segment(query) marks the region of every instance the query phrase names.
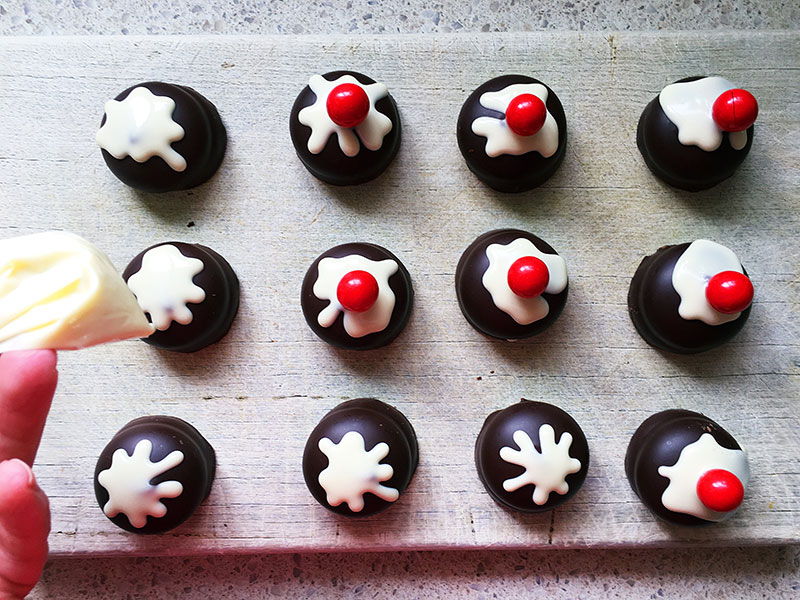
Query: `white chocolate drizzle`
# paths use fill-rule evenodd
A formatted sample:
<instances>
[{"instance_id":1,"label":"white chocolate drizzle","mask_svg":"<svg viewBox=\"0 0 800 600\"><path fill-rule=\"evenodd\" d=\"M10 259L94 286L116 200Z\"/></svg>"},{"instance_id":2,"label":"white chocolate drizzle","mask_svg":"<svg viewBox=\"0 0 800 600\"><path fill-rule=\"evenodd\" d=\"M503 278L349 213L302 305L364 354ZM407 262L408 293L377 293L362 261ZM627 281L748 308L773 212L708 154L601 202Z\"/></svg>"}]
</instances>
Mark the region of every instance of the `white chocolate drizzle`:
<instances>
[{"instance_id":1,"label":"white chocolate drizzle","mask_svg":"<svg viewBox=\"0 0 800 600\"><path fill-rule=\"evenodd\" d=\"M136 445L130 457L122 447L113 453L111 466L98 474L98 483L108 491L109 499L102 509L110 519L121 513L125 514L133 527L140 528L145 527L148 516L159 518L166 515L167 509L160 499L178 497L183 491L183 485L177 481L166 481L152 486L152 480L182 463L185 455L178 449L172 452L160 461L153 463L150 458L153 446L149 439L142 439Z\"/></svg>"},{"instance_id":2,"label":"white chocolate drizzle","mask_svg":"<svg viewBox=\"0 0 800 600\"><path fill-rule=\"evenodd\" d=\"M476 118L473 122L471 128L474 134L487 138L485 149L487 156L492 157L503 155L520 155L535 151L539 152L545 159L551 156L558 150L559 138L558 125L550 112L546 108L546 117L543 127L536 133L529 136L519 135L510 129L505 118L501 119L485 116ZM549 92L544 85L537 83L531 84L512 84L498 91L483 93L478 100L484 108L505 114L511 101L520 94L534 94L546 104Z\"/></svg>"},{"instance_id":3,"label":"white chocolate drizzle","mask_svg":"<svg viewBox=\"0 0 800 600\"><path fill-rule=\"evenodd\" d=\"M183 139L185 132L182 126L172 119L176 104L172 98L165 96L156 96L149 89L140 86L132 90L123 101L109 100L105 106L106 120L96 135L96 143L115 158L120 159L130 156L137 162L142 163L154 156L159 156L175 171L180 172L185 170L187 166L186 159L171 147L171 143Z\"/></svg>"},{"instance_id":4,"label":"white chocolate drizzle","mask_svg":"<svg viewBox=\"0 0 800 600\"><path fill-rule=\"evenodd\" d=\"M731 515L733 511L723 513L711 510L704 505L697 494L697 483L706 472L715 469L722 469L730 472L738 478L744 488L748 484L750 473L745 451L728 449L720 446L711 433L703 433L697 441L683 448L676 463L671 466L659 466L658 474L669 479L669 484L662 495L661 501L665 508L674 512L688 514L709 521L720 521Z\"/></svg>"},{"instance_id":5,"label":"white chocolate drizzle","mask_svg":"<svg viewBox=\"0 0 800 600\"><path fill-rule=\"evenodd\" d=\"M709 325L715 326L736 320L741 314L740 312L729 314L718 312L708 301L706 295L707 284L712 277L723 271L732 271L743 273L742 266L735 254L728 248L712 241L700 239L692 242L676 262L672 276L672 286L681 298L678 313L684 320L699 320Z\"/></svg>"},{"instance_id":6,"label":"white chocolate drizzle","mask_svg":"<svg viewBox=\"0 0 800 600\"><path fill-rule=\"evenodd\" d=\"M176 246L165 244L149 249L143 256L140 270L129 277L128 286L135 295L142 310L148 313L156 329L162 331L168 329L173 321L185 325L192 323L193 315L187 304L202 302L206 296L205 291L193 283L193 277L202 271L204 267L203 261L197 258L184 256Z\"/></svg>"},{"instance_id":7,"label":"white chocolate drizzle","mask_svg":"<svg viewBox=\"0 0 800 600\"><path fill-rule=\"evenodd\" d=\"M337 506L344 501L352 512L360 512L364 507L364 494L370 493L388 502L395 502L400 495L397 489L381 485L393 476L394 471L392 465L379 463L389 454L390 449L387 443L380 442L367 452L365 445L365 440L359 432L349 430L336 445L327 437L321 439L318 444L319 450L328 457L329 464L318 476L319 483L326 492L328 505Z\"/></svg>"},{"instance_id":8,"label":"white chocolate drizzle","mask_svg":"<svg viewBox=\"0 0 800 600\"><path fill-rule=\"evenodd\" d=\"M389 324L395 304L395 295L389 284L389 278L400 269L398 263L390 259L374 261L355 254L339 258L326 257L318 262L318 276L312 290L315 296L321 300L329 300L330 304L320 312L317 319L320 326L328 328L333 325L340 312L344 313L343 321L344 329L350 337L359 338L372 333L383 331ZM344 275L355 270L362 270L372 274L378 285L378 297L372 307L363 312L355 312L347 310L340 303L337 296L337 288Z\"/></svg>"},{"instance_id":9,"label":"white chocolate drizzle","mask_svg":"<svg viewBox=\"0 0 800 600\"><path fill-rule=\"evenodd\" d=\"M527 325L544 318L549 312L549 305L546 299L541 296L529 298L516 295L508 284L508 272L512 264L521 257L531 256L541 259L547 266L549 273L549 281L543 293L554 294L562 292L568 284L566 264L563 258L555 254L544 254L528 238L518 238L506 245L492 244L485 249L489 265L482 278L482 284L490 294L496 307L510 316L520 325Z\"/></svg>"},{"instance_id":10,"label":"white chocolate drizzle","mask_svg":"<svg viewBox=\"0 0 800 600\"><path fill-rule=\"evenodd\" d=\"M307 145L308 150L313 154L318 154L324 149L331 135L336 134L341 151L350 158L358 155L361 143L369 150L375 151L381 149L384 137L394 128L391 119L376 109L375 103L388 95L388 88L383 83L361 84L352 75L343 75L334 81L329 81L320 75L313 75L309 81L309 86L316 96L315 102L299 111L298 121L312 129ZM352 129L338 125L331 119L327 111L327 99L333 88L345 83L354 84L363 89L369 100L369 108L366 119Z\"/></svg>"},{"instance_id":11,"label":"white chocolate drizzle","mask_svg":"<svg viewBox=\"0 0 800 600\"><path fill-rule=\"evenodd\" d=\"M551 493L565 494L570 490L566 479L567 475L578 472L582 466L579 460L568 455L573 438L569 432L564 432L556 444L554 428L549 424L542 424L538 432L541 451L537 450L527 432L520 430L513 432L513 441L519 447L519 451L507 446L500 449L500 458L508 463L524 467L525 471L521 475L504 481L503 488L508 492L513 492L527 485L534 485L532 500L535 504L541 506L547 502Z\"/></svg>"},{"instance_id":12,"label":"white chocolate drizzle","mask_svg":"<svg viewBox=\"0 0 800 600\"><path fill-rule=\"evenodd\" d=\"M688 82L674 83L665 87L659 95L659 102L666 115L678 129L678 139L682 145L694 145L705 151L714 151L720 147L723 137L723 132L712 118L712 108L719 95L736 87L733 83L719 76L711 76ZM747 131L729 132L729 140L732 147L737 150L743 149L747 142Z\"/></svg>"}]
</instances>

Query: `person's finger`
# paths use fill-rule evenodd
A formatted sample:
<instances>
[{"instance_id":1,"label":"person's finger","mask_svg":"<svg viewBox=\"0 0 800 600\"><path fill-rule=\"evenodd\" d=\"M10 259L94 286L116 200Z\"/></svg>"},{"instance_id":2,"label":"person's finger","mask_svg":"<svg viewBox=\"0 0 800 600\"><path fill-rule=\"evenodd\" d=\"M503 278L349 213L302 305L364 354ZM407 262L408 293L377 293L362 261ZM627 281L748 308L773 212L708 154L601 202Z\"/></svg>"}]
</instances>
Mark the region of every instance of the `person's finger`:
<instances>
[{"instance_id":1,"label":"person's finger","mask_svg":"<svg viewBox=\"0 0 800 600\"><path fill-rule=\"evenodd\" d=\"M17 457L32 466L57 382L56 353L51 350L9 352L0 355L0 461Z\"/></svg>"},{"instance_id":2,"label":"person's finger","mask_svg":"<svg viewBox=\"0 0 800 600\"><path fill-rule=\"evenodd\" d=\"M46 496L37 485L30 467L20 460L12 459L0 463L0 599L11 598L23 598L34 587L40 576L46 560L48 551L47 539L50 529L50 519L49 504Z\"/></svg>"}]
</instances>

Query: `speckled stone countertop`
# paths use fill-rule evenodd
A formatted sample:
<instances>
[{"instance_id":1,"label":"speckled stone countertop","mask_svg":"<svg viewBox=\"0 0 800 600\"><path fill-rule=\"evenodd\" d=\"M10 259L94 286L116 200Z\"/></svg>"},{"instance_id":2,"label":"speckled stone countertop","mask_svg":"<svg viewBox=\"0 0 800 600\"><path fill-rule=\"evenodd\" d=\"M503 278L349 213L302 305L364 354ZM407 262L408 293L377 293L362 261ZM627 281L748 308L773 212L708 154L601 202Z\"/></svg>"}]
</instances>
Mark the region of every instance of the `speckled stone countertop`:
<instances>
[{"instance_id":1,"label":"speckled stone countertop","mask_svg":"<svg viewBox=\"0 0 800 600\"><path fill-rule=\"evenodd\" d=\"M226 33L248 34L313 33L431 33L551 30L570 30L787 29L795 27L800 20L800 4L795 0L553 0L540 2L485 0L462 0L457 2L421 0L328 0L313 2L306 0L151 0L120 1L84 0L0 0L0 34L169 34Z\"/></svg>"},{"instance_id":2,"label":"speckled stone countertop","mask_svg":"<svg viewBox=\"0 0 800 600\"><path fill-rule=\"evenodd\" d=\"M317 555L243 555L156 559L70 559L51 561L31 598L217 598L316 597L326 599L360 597L428 598L439 597L478 598L602 598L796 598L800 593L800 546L761 548L712 548L673 550L638 550L419 552ZM551 0L544 2L469 0L454 2L361 0L309 2L302 0L213 0L166 0L105 2L101 0L0 0L0 35L168 34L441 33L543 30L794 29L800 21L800 3L795 0L675 0L671 2L612 0Z\"/></svg>"}]
</instances>

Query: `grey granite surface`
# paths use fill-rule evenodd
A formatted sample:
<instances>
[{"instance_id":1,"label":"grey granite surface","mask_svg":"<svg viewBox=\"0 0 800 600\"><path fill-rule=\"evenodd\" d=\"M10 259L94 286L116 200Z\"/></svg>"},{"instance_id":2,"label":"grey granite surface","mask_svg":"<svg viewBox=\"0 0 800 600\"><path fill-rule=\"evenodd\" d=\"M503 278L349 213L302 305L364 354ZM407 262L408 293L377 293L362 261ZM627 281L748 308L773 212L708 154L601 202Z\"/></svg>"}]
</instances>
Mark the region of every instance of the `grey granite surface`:
<instances>
[{"instance_id":1,"label":"grey granite surface","mask_svg":"<svg viewBox=\"0 0 800 600\"><path fill-rule=\"evenodd\" d=\"M736 549L532 551L416 552L373 554L219 556L157 559L75 559L51 561L31 598L96 598L260 598L277 597L358 598L531 598L541 596L551 598L796 598L800 596L800 546ZM681 0L662 2L646 0L552 0L547 2L464 0L457 2L355 0L314 2L303 0L218 0L204 3L199 0L0 0L0 35L174 34L395 33L555 30L756 29L795 29L800 21L800 3L796 0Z\"/></svg>"},{"instance_id":2,"label":"grey granite surface","mask_svg":"<svg viewBox=\"0 0 800 600\"><path fill-rule=\"evenodd\" d=\"M196 0L0 0L0 34L163 34L234 33L242 34L319 33L428 33L553 30L762 29L784 29L796 27L800 19L800 2L793 0L555 0L543 2L520 0L467 0L439 2L428 0L329 0L318 2L302 0L214 0L206 2Z\"/></svg>"},{"instance_id":3,"label":"grey granite surface","mask_svg":"<svg viewBox=\"0 0 800 600\"><path fill-rule=\"evenodd\" d=\"M694 550L534 551L410 552L365 554L264 555L214 556L200 558L63 560L49 564L34 596L38 598L101 599L162 598L201 598L216 599L290 597L327 599L346 598L428 599L432 598L521 599L544 597L551 599L603 598L678 599L701 597L722 599L761 598L779 599L800 597L800 547L784 548L712 549Z\"/></svg>"}]
</instances>

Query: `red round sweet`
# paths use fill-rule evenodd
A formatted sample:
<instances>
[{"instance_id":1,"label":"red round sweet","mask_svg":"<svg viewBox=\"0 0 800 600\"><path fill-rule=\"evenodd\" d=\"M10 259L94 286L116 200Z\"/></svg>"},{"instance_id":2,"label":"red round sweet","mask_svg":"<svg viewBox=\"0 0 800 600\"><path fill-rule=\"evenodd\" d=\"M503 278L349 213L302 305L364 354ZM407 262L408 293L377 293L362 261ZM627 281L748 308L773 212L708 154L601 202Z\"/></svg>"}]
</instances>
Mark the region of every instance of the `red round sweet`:
<instances>
[{"instance_id":1,"label":"red round sweet","mask_svg":"<svg viewBox=\"0 0 800 600\"><path fill-rule=\"evenodd\" d=\"M364 121L369 111L370 101L365 91L358 85L350 83L345 83L336 86L329 94L326 103L326 108L329 116L333 122L342 127L350 128L355 127Z\"/></svg>"},{"instance_id":2,"label":"red round sweet","mask_svg":"<svg viewBox=\"0 0 800 600\"><path fill-rule=\"evenodd\" d=\"M374 276L368 272L363 270L356 270L347 273L340 281L337 287L337 298L342 307L349 311L356 312L364 312L370 309L375 303L379 294L378 284Z\"/></svg>"},{"instance_id":3,"label":"red round sweet","mask_svg":"<svg viewBox=\"0 0 800 600\"><path fill-rule=\"evenodd\" d=\"M543 126L545 122L547 114L547 110L543 100L532 94L521 94L512 99L506 111L506 120L508 125L513 132L521 136L530 136L536 134Z\"/></svg>"},{"instance_id":4,"label":"red round sweet","mask_svg":"<svg viewBox=\"0 0 800 600\"><path fill-rule=\"evenodd\" d=\"M507 277L508 284L511 289L516 295L527 298L537 297L543 293L549 281L549 271L546 265L541 259L531 256L526 256L516 260L509 269Z\"/></svg>"},{"instance_id":5,"label":"red round sweet","mask_svg":"<svg viewBox=\"0 0 800 600\"><path fill-rule=\"evenodd\" d=\"M752 283L746 275L735 271L723 271L713 276L708 282L706 288L706 298L714 309L724 314L733 314L743 311L752 303L754 292Z\"/></svg>"},{"instance_id":6,"label":"red round sweet","mask_svg":"<svg viewBox=\"0 0 800 600\"><path fill-rule=\"evenodd\" d=\"M744 488L740 480L732 472L722 469L712 469L703 474L698 481L696 491L700 500L708 509L718 512L729 512L738 508L744 497Z\"/></svg>"},{"instance_id":7,"label":"red round sweet","mask_svg":"<svg viewBox=\"0 0 800 600\"><path fill-rule=\"evenodd\" d=\"M756 120L758 113L758 105L754 96L749 92L743 89L733 89L722 93L715 101L712 107L712 118L720 129L727 132L735 132L747 130Z\"/></svg>"}]
</instances>

